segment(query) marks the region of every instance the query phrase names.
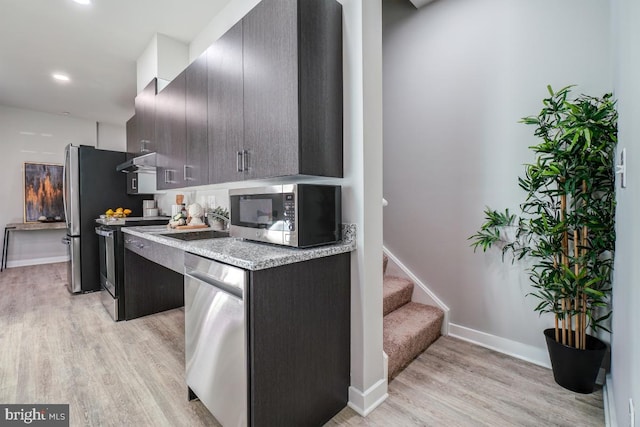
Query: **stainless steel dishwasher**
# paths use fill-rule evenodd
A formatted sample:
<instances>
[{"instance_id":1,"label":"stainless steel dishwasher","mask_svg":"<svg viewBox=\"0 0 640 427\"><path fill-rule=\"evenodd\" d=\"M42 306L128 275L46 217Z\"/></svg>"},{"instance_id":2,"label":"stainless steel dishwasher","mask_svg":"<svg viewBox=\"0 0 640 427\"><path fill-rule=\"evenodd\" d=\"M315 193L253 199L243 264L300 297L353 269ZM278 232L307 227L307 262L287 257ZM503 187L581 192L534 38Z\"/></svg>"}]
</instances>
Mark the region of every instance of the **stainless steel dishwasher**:
<instances>
[{"instance_id":1,"label":"stainless steel dishwasher","mask_svg":"<svg viewBox=\"0 0 640 427\"><path fill-rule=\"evenodd\" d=\"M247 408L248 385L247 378L246 324L244 297L248 276L247 271L198 256L185 253L185 341L186 379L190 398L198 397L201 401L223 426L246 426L248 421Z\"/></svg>"}]
</instances>

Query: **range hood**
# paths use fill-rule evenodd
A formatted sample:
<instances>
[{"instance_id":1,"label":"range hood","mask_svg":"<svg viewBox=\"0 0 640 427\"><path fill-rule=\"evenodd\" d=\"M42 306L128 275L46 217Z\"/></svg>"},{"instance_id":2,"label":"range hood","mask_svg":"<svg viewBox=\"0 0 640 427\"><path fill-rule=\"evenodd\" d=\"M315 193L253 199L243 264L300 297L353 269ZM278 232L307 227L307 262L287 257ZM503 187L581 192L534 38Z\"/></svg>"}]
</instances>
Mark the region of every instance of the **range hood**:
<instances>
[{"instance_id":1,"label":"range hood","mask_svg":"<svg viewBox=\"0 0 640 427\"><path fill-rule=\"evenodd\" d=\"M155 173L156 169L156 152L146 154L136 157L130 159L123 163L119 164L116 168L116 170L126 173L132 172L145 173Z\"/></svg>"}]
</instances>

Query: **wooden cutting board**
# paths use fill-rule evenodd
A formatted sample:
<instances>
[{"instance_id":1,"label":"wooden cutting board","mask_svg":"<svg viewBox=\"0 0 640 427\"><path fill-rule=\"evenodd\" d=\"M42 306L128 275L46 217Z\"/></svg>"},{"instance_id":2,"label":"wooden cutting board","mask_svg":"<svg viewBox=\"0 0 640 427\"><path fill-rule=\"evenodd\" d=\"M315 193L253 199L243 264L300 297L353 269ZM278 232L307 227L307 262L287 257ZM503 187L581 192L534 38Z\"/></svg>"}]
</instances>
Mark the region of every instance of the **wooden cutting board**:
<instances>
[{"instance_id":1,"label":"wooden cutting board","mask_svg":"<svg viewBox=\"0 0 640 427\"><path fill-rule=\"evenodd\" d=\"M204 224L199 224L197 225L187 225L177 226L174 228L180 230L195 229L208 228L208 225Z\"/></svg>"}]
</instances>

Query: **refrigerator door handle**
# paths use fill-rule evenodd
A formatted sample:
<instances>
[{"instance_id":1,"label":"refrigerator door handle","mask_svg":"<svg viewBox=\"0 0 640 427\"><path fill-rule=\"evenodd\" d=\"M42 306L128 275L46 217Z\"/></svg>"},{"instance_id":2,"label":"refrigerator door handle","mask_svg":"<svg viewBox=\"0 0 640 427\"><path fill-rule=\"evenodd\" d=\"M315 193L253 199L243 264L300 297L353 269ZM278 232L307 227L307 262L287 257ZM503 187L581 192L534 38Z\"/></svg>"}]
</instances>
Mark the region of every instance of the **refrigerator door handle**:
<instances>
[{"instance_id":1,"label":"refrigerator door handle","mask_svg":"<svg viewBox=\"0 0 640 427\"><path fill-rule=\"evenodd\" d=\"M67 206L67 194L66 196L67 188L67 178L66 176L68 172L69 164L69 159L70 153L69 155L70 148L68 145L65 149L65 157L62 177L63 183L63 189L62 193L63 199L63 207L65 219L66 224L68 229L70 226L68 211ZM65 243L64 238L62 243Z\"/></svg>"},{"instance_id":2,"label":"refrigerator door handle","mask_svg":"<svg viewBox=\"0 0 640 427\"><path fill-rule=\"evenodd\" d=\"M69 235L74 236L80 235L80 193L79 195L80 187L79 183L80 179L80 155L79 153L80 147L69 144L65 150L65 160L63 196L65 207L65 214L68 232Z\"/></svg>"}]
</instances>

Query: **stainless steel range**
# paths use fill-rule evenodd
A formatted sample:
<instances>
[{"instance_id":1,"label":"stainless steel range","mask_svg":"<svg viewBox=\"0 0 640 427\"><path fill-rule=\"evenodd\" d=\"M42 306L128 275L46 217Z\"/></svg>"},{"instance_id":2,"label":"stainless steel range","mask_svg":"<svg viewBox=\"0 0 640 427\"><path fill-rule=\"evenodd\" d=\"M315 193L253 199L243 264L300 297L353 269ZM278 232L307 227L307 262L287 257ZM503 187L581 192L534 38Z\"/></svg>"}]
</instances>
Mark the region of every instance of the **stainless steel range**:
<instances>
[{"instance_id":1,"label":"stainless steel range","mask_svg":"<svg viewBox=\"0 0 640 427\"><path fill-rule=\"evenodd\" d=\"M102 296L102 304L115 321L125 320L125 301L126 297L124 289L124 237L121 227L155 225L164 225L168 223L170 217L130 217L122 219L114 220L96 219L97 226L95 230L99 240L99 253L100 277Z\"/></svg>"}]
</instances>

